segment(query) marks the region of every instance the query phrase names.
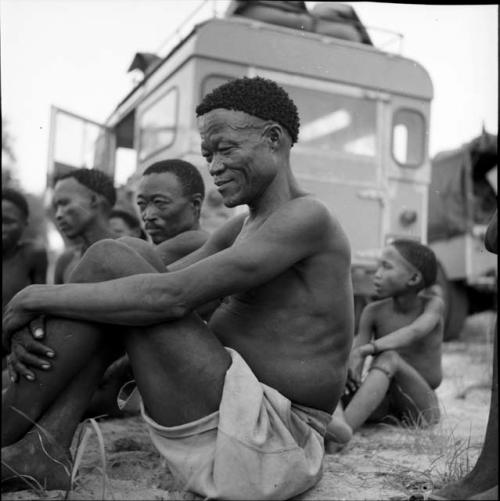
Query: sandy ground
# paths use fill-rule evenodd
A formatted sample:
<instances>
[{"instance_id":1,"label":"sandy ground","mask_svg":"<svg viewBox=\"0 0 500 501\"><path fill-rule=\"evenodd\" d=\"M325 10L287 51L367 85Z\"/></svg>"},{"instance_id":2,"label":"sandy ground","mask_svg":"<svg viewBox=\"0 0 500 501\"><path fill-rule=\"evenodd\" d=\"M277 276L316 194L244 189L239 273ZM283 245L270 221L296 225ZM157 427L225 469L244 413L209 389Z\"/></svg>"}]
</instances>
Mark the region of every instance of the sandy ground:
<instances>
[{"instance_id":1,"label":"sandy ground","mask_svg":"<svg viewBox=\"0 0 500 501\"><path fill-rule=\"evenodd\" d=\"M375 425L363 427L343 450L326 456L323 477L318 486L296 498L303 500L360 500L408 498L412 494L425 494L451 480L461 477L472 468L479 453L484 436L489 408L493 350L492 337L495 316L491 311L469 317L459 340L445 344L443 358L444 381L437 391L442 407L443 419L432 429L422 430L411 426ZM73 488L71 492L31 490L2 494L3 500L50 499L143 500L202 499L184 491L176 484L150 441L141 419L137 415L126 419L100 420L99 425L104 438L105 461L100 453L97 435L91 431Z\"/></svg>"}]
</instances>

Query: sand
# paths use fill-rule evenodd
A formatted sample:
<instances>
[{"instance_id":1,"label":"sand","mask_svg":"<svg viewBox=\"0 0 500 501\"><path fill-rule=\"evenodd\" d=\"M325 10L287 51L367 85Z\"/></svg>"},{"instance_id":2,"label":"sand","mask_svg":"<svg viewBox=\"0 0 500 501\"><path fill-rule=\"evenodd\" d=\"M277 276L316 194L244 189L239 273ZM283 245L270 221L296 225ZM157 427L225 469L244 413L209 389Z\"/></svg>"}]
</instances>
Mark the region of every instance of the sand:
<instances>
[{"instance_id":1,"label":"sand","mask_svg":"<svg viewBox=\"0 0 500 501\"><path fill-rule=\"evenodd\" d=\"M441 422L432 428L424 430L415 427L377 424L363 427L343 450L325 456L323 478L316 487L297 497L302 500L362 500L407 498L411 495L423 495L451 480L459 478L472 468L479 453L484 436L489 409L493 352L492 335L495 313L487 312L469 317L459 341L444 344L443 365L444 379L437 391L443 414ZM142 421L137 415L122 419L98 420L104 438L105 460L103 465L96 433L91 432L78 472L74 487L71 492L30 490L2 494L3 500L54 499L96 500L143 500L202 499L192 494L184 492L181 485L176 485L160 457L152 445Z\"/></svg>"}]
</instances>

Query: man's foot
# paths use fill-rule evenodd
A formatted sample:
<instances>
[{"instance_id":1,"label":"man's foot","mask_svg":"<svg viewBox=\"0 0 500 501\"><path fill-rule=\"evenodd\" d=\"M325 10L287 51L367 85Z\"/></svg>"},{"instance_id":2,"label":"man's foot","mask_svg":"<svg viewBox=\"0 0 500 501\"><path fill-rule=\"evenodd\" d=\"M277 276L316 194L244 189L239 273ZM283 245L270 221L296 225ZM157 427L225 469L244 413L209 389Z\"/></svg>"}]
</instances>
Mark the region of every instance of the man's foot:
<instances>
[{"instance_id":1,"label":"man's foot","mask_svg":"<svg viewBox=\"0 0 500 501\"><path fill-rule=\"evenodd\" d=\"M29 489L40 487L47 490L65 490L70 488L72 464L69 453L56 443L55 439L40 431L33 430L15 444L2 448L1 487L2 492Z\"/></svg>"},{"instance_id":2,"label":"man's foot","mask_svg":"<svg viewBox=\"0 0 500 501\"><path fill-rule=\"evenodd\" d=\"M486 493L497 487L495 484L498 480L495 478L489 482L476 479L471 475L469 474L461 480L451 483L436 491L433 491L429 496L428 500L455 500L478 499L497 499L497 497L492 498L484 497L472 497L478 495L486 496Z\"/></svg>"}]
</instances>

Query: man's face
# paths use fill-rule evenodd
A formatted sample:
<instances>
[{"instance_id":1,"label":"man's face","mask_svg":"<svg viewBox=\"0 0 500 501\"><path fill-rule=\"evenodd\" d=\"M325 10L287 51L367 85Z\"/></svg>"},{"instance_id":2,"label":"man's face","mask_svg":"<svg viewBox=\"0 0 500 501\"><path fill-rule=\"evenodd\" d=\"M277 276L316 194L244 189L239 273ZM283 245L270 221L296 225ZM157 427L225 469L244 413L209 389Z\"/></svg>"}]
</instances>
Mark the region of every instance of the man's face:
<instances>
[{"instance_id":1,"label":"man's face","mask_svg":"<svg viewBox=\"0 0 500 501\"><path fill-rule=\"evenodd\" d=\"M27 225L27 221L23 213L15 204L8 200L2 199L2 244L5 251L16 246L20 239Z\"/></svg>"},{"instance_id":2,"label":"man's face","mask_svg":"<svg viewBox=\"0 0 500 501\"><path fill-rule=\"evenodd\" d=\"M93 203L93 194L87 187L81 184L74 178L70 177L61 180L56 183L53 198L53 205L55 212L55 217L57 225L60 231L64 233L68 238L73 239L84 235L87 230L95 220L98 211L97 204Z\"/></svg>"},{"instance_id":3,"label":"man's face","mask_svg":"<svg viewBox=\"0 0 500 501\"><path fill-rule=\"evenodd\" d=\"M410 282L418 271L402 256L394 246L388 246L383 250L378 267L375 273L373 281L377 297L382 298L390 297L409 290L410 286Z\"/></svg>"},{"instance_id":4,"label":"man's face","mask_svg":"<svg viewBox=\"0 0 500 501\"><path fill-rule=\"evenodd\" d=\"M154 243L157 244L174 237L183 232L194 229L198 224L199 204L199 198L184 195L182 186L176 175L169 172L154 173L143 176L138 186L137 193L137 204L144 223L145 230L150 236Z\"/></svg>"},{"instance_id":5,"label":"man's face","mask_svg":"<svg viewBox=\"0 0 500 501\"><path fill-rule=\"evenodd\" d=\"M263 122L243 112L220 109L215 109L198 118L198 124L202 141L202 154L208 163L209 171L226 206L231 207L244 204L252 204L265 190L275 177L277 170L277 161L263 135Z\"/></svg>"}]
</instances>

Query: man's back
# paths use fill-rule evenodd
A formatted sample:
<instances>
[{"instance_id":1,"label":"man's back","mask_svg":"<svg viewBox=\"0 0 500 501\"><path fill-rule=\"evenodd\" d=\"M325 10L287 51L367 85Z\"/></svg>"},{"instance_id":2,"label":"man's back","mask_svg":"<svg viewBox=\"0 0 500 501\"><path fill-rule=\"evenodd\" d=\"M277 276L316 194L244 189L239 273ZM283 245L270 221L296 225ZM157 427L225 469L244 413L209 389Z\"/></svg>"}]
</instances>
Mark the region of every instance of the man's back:
<instances>
[{"instance_id":1,"label":"man's back","mask_svg":"<svg viewBox=\"0 0 500 501\"><path fill-rule=\"evenodd\" d=\"M320 202L308 196L301 196L285 203L264 222L254 224L246 219L232 245L251 245L256 234L278 228L285 233L290 222L299 227L305 245L310 248L309 255L267 282L241 293L227 297L211 318L210 327L225 346L235 348L248 362L259 380L275 388L294 402L333 412L332 402L336 402L342 388L346 370L345 361L351 346L353 327L353 309L351 280L349 270L350 252L345 233ZM320 242L306 242L312 226L314 233L323 235ZM288 245L298 245L291 238ZM287 245L285 238L280 244ZM288 251L284 246L283 255Z\"/></svg>"}]
</instances>

